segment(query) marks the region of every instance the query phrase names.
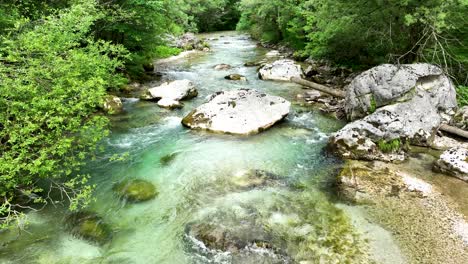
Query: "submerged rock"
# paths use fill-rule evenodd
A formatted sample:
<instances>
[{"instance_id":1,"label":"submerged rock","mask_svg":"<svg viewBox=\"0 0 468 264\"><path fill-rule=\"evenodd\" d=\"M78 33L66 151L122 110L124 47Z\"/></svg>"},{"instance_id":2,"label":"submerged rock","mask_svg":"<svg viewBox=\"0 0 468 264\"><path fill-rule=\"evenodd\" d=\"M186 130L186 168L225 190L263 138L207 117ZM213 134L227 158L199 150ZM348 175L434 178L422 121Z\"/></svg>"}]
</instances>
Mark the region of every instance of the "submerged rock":
<instances>
[{"instance_id":1,"label":"submerged rock","mask_svg":"<svg viewBox=\"0 0 468 264\"><path fill-rule=\"evenodd\" d=\"M96 214L91 212L82 211L80 212L73 213L66 218L66 225L69 230L74 236L93 242L100 244L104 244L110 240L112 234L110 226L104 223L103 219Z\"/></svg>"},{"instance_id":2,"label":"submerged rock","mask_svg":"<svg viewBox=\"0 0 468 264\"><path fill-rule=\"evenodd\" d=\"M142 202L150 200L156 197L158 193L157 189L152 183L145 180L139 179L134 179L132 180L125 180L117 184L113 187L114 192L121 198L131 202Z\"/></svg>"},{"instance_id":3,"label":"submerged rock","mask_svg":"<svg viewBox=\"0 0 468 264\"><path fill-rule=\"evenodd\" d=\"M168 154L160 158L160 161L163 166L167 166L169 164L177 157L179 153L170 153L172 154Z\"/></svg>"},{"instance_id":4,"label":"submerged rock","mask_svg":"<svg viewBox=\"0 0 468 264\"><path fill-rule=\"evenodd\" d=\"M332 136L330 142L336 153L345 158L388 161L405 159L403 147L407 144L423 146L431 146L434 137L434 133L456 106L455 89L449 78L437 67L429 64L398 65L384 65L376 67L358 76L348 87L345 110L349 119L356 119L368 113L372 113L362 119L349 124Z\"/></svg>"},{"instance_id":5,"label":"submerged rock","mask_svg":"<svg viewBox=\"0 0 468 264\"><path fill-rule=\"evenodd\" d=\"M245 76L238 74L231 74L227 76L225 76L225 79L230 80L243 81L247 81L247 78Z\"/></svg>"},{"instance_id":6,"label":"submerged rock","mask_svg":"<svg viewBox=\"0 0 468 264\"><path fill-rule=\"evenodd\" d=\"M225 91L214 94L208 102L200 106L188 114L181 122L186 126L193 129L202 129L214 132L245 135L254 134L264 131L283 119L289 114L291 104L283 98L269 95L254 90L244 89L239 90Z\"/></svg>"},{"instance_id":7,"label":"submerged rock","mask_svg":"<svg viewBox=\"0 0 468 264\"><path fill-rule=\"evenodd\" d=\"M264 242L261 244L266 245L266 241L271 238L269 236L262 228L249 226L238 228L236 229L249 229L249 231L245 230L231 230L226 226L215 224L201 223L197 224L189 225L187 229L187 234L192 237L204 243L205 246L209 248L223 251L236 252L256 242Z\"/></svg>"},{"instance_id":8,"label":"submerged rock","mask_svg":"<svg viewBox=\"0 0 468 264\"><path fill-rule=\"evenodd\" d=\"M263 61L250 61L245 63L244 66L247 67L255 67L262 66L267 62L265 61L261 60Z\"/></svg>"},{"instance_id":9,"label":"submerged rock","mask_svg":"<svg viewBox=\"0 0 468 264\"><path fill-rule=\"evenodd\" d=\"M116 96L110 95L109 95L104 98L104 104L103 106L104 110L110 114L118 114L122 112L123 110L123 104L120 98Z\"/></svg>"},{"instance_id":10,"label":"submerged rock","mask_svg":"<svg viewBox=\"0 0 468 264\"><path fill-rule=\"evenodd\" d=\"M265 80L288 81L293 77L298 77L302 78L303 74L301 66L297 64L292 60L286 59L278 60L270 64L267 64L259 70L259 75L260 79Z\"/></svg>"},{"instance_id":11,"label":"submerged rock","mask_svg":"<svg viewBox=\"0 0 468 264\"><path fill-rule=\"evenodd\" d=\"M219 224L215 223L192 223L187 225L186 230L186 240L191 250L195 250L200 261L211 263L211 260L215 259L219 260L223 259L228 263L233 263L254 264L261 260L262 263L277 264L292 263L291 258L284 253L280 248L275 247L271 236L264 228L255 225L254 221L246 220L242 224L232 225L228 223Z\"/></svg>"},{"instance_id":12,"label":"submerged rock","mask_svg":"<svg viewBox=\"0 0 468 264\"><path fill-rule=\"evenodd\" d=\"M222 70L228 70L232 68L232 66L228 64L219 64L215 66L214 69L217 70L221 71Z\"/></svg>"},{"instance_id":13,"label":"submerged rock","mask_svg":"<svg viewBox=\"0 0 468 264\"><path fill-rule=\"evenodd\" d=\"M150 100L158 100L158 104L160 107L173 109L174 108L180 108L184 105L178 101L190 99L197 96L198 92L192 82L188 80L175 80L177 81L163 83L162 85L149 89L145 99Z\"/></svg>"},{"instance_id":14,"label":"submerged rock","mask_svg":"<svg viewBox=\"0 0 468 264\"><path fill-rule=\"evenodd\" d=\"M434 169L441 172L451 175L460 179L468 182L468 149L464 148L457 147L448 150L443 153L438 161L434 165Z\"/></svg>"},{"instance_id":15,"label":"submerged rock","mask_svg":"<svg viewBox=\"0 0 468 264\"><path fill-rule=\"evenodd\" d=\"M275 185L279 184L280 176L270 172L261 170L241 170L236 173L230 178L230 182L235 186L242 189L252 189L269 185Z\"/></svg>"}]
</instances>

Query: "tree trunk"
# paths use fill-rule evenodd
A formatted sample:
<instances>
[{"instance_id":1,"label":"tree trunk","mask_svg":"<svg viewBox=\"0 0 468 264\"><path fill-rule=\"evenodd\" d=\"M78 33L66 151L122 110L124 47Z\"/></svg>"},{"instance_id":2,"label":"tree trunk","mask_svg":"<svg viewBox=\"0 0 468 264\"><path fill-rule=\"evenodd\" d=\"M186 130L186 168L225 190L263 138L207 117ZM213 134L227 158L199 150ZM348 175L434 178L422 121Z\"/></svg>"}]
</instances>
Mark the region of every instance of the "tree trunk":
<instances>
[{"instance_id":1,"label":"tree trunk","mask_svg":"<svg viewBox=\"0 0 468 264\"><path fill-rule=\"evenodd\" d=\"M456 127L444 124L440 126L439 130L452 134L457 136L462 137L466 139L468 139L468 131L466 131Z\"/></svg>"},{"instance_id":2,"label":"tree trunk","mask_svg":"<svg viewBox=\"0 0 468 264\"><path fill-rule=\"evenodd\" d=\"M326 86L320 84L305 80L301 78L296 77L292 77L291 80L292 82L311 88L317 90L321 92L326 93L335 97L341 98L345 98L345 92L341 90L336 89Z\"/></svg>"}]
</instances>

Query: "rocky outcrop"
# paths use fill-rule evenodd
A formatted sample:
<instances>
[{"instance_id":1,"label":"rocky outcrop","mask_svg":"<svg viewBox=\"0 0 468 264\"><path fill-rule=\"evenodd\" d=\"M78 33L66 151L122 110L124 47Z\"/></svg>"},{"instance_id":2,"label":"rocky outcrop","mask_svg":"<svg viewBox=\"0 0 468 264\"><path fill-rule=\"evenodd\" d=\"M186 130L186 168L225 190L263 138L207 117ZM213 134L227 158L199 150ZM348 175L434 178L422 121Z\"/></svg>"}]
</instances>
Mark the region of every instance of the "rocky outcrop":
<instances>
[{"instance_id":1,"label":"rocky outcrop","mask_svg":"<svg viewBox=\"0 0 468 264\"><path fill-rule=\"evenodd\" d=\"M195 50L193 49L200 50L204 50L205 48L209 48L209 45L203 40L198 38L195 34L191 33L185 33L185 34L178 38L174 41L174 46L181 49L186 50Z\"/></svg>"},{"instance_id":2,"label":"rocky outcrop","mask_svg":"<svg viewBox=\"0 0 468 264\"><path fill-rule=\"evenodd\" d=\"M457 111L451 122L452 125L457 127L461 129L467 130L468 128L468 106L464 106Z\"/></svg>"},{"instance_id":3,"label":"rocky outcrop","mask_svg":"<svg viewBox=\"0 0 468 264\"><path fill-rule=\"evenodd\" d=\"M305 61L308 65L305 69L304 73L307 78L316 83L334 87L343 87L349 84L358 74L349 68L333 66L332 62L325 60L317 60L310 58Z\"/></svg>"},{"instance_id":4,"label":"rocky outcrop","mask_svg":"<svg viewBox=\"0 0 468 264\"><path fill-rule=\"evenodd\" d=\"M179 102L182 100L190 99L197 96L198 92L192 82L188 80L175 80L177 81L163 83L162 85L149 89L147 95L147 99L154 100L158 100L158 106L166 108L179 108L183 105Z\"/></svg>"},{"instance_id":5,"label":"rocky outcrop","mask_svg":"<svg viewBox=\"0 0 468 264\"><path fill-rule=\"evenodd\" d=\"M109 95L104 98L104 102L103 107L106 112L110 114L118 114L122 112L123 110L123 105L121 100L119 97L111 95Z\"/></svg>"},{"instance_id":6,"label":"rocky outcrop","mask_svg":"<svg viewBox=\"0 0 468 264\"><path fill-rule=\"evenodd\" d=\"M284 59L282 60L278 60L270 64L267 64L259 70L259 75L260 79L265 80L288 81L293 77L303 77L302 67L294 62L294 60Z\"/></svg>"},{"instance_id":7,"label":"rocky outcrop","mask_svg":"<svg viewBox=\"0 0 468 264\"><path fill-rule=\"evenodd\" d=\"M254 134L264 131L283 119L289 114L291 104L283 98L269 95L254 90L244 89L239 90L225 91L214 94L208 102L200 106L188 114L182 121L184 125L193 129L201 129L216 132L245 135Z\"/></svg>"},{"instance_id":8,"label":"rocky outcrop","mask_svg":"<svg viewBox=\"0 0 468 264\"><path fill-rule=\"evenodd\" d=\"M468 182L468 149L459 147L455 147L446 151L441 155L439 160L435 162L434 166L434 170L451 175L460 179Z\"/></svg>"},{"instance_id":9,"label":"rocky outcrop","mask_svg":"<svg viewBox=\"0 0 468 264\"><path fill-rule=\"evenodd\" d=\"M378 108L388 105L411 101L414 97L425 97L429 104L439 112L450 111L456 107L456 92L453 84L440 68L434 65L420 63L422 64L396 65L387 64L375 67L361 74L354 79L347 88L346 103L346 110L349 120L356 120L374 112Z\"/></svg>"},{"instance_id":10,"label":"rocky outcrop","mask_svg":"<svg viewBox=\"0 0 468 264\"><path fill-rule=\"evenodd\" d=\"M405 156L403 151L406 144L411 144L423 146L430 146L438 128L456 106L455 88L449 78L438 68L430 64L399 65L382 65L365 72L354 79L348 87L345 108L347 117L352 120L368 115L362 119L349 124L332 136L330 142L336 153L346 158L357 159L390 161L395 160L403 160Z\"/></svg>"}]
</instances>

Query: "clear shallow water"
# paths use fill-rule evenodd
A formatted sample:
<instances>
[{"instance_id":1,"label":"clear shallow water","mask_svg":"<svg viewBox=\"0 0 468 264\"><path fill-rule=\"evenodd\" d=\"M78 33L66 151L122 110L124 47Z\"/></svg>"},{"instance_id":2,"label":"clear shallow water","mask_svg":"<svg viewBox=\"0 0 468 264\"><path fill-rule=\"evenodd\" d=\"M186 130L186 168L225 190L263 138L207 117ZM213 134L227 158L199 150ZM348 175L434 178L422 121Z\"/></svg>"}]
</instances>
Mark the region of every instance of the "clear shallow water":
<instances>
[{"instance_id":1,"label":"clear shallow water","mask_svg":"<svg viewBox=\"0 0 468 264\"><path fill-rule=\"evenodd\" d=\"M343 238L350 232L342 221L340 210L335 210L325 193L341 162L324 151L328 135L343 125L312 110L293 104L293 111L287 119L264 133L249 137L218 135L185 129L180 123L182 117L216 91L248 87L283 97L293 102L302 88L294 84L267 82L258 79L255 67L247 68L243 66L245 62L264 58L265 50L259 48L246 36L230 32L208 35L212 37L227 36L210 41L213 51L206 54L197 54L160 66L166 80L189 79L196 83L200 96L186 103L184 109L172 111L159 108L156 104L131 98L124 100L125 113L113 118L112 133L103 143L105 151L96 161L90 163L84 171L92 175L92 181L96 186L96 201L89 210L97 213L111 226L113 235L108 243L99 245L71 236L64 226L66 214L62 208L49 208L29 216L31 223L27 233L7 232L0 236L0 263L284 263L310 259L310 254L302 251L307 236L326 236L327 230L341 230ZM187 231L193 223L211 223L224 226L228 230L245 234L259 232L284 253L278 258L272 250L253 249L264 253L249 253L229 254L204 248ZM116 196L111 187L123 179L144 179L156 185L160 194L153 200L137 204L125 203ZM239 175L248 170L262 170L274 174L275 178L260 186L246 188ZM228 73L238 73L248 77L248 83L223 80ZM228 63L234 68L228 71L216 71L212 69L218 63ZM109 161L112 155L126 153L129 157L124 161ZM160 160L170 154L174 158L166 163Z\"/></svg>"}]
</instances>

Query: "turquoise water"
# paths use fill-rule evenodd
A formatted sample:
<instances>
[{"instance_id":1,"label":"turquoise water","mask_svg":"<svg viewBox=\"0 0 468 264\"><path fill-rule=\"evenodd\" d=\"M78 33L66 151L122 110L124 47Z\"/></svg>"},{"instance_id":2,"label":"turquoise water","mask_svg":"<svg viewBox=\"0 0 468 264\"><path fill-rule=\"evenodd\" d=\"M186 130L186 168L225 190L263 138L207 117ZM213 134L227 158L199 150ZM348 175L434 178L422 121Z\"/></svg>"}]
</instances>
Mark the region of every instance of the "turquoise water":
<instances>
[{"instance_id":1,"label":"turquoise water","mask_svg":"<svg viewBox=\"0 0 468 264\"><path fill-rule=\"evenodd\" d=\"M331 246L321 242L305 251L306 244L329 239L336 244L345 243L351 232L341 218L341 211L335 208L326 194L341 162L324 151L329 134L344 125L313 110L295 103L295 96L302 91L296 84L260 81L254 68L243 67L244 62L263 59L266 51L258 47L247 36L236 33L219 33L206 36L220 38L210 41L213 52L193 55L159 66L165 80L189 79L195 83L200 96L186 103L183 109L171 111L159 108L156 104L132 98L124 99L125 113L112 119L112 134L101 144L105 151L83 170L92 176L92 183L96 184L95 201L89 209L99 215L112 228L112 238L104 244L97 244L70 234L64 224L67 213L60 207L49 207L42 211L29 214L30 225L26 233L8 232L0 237L0 263L295 263L301 261L312 261L314 254L334 255L327 247ZM250 88L281 96L293 102L293 110L286 120L261 134L249 137L218 135L185 129L180 123L185 114L205 101L207 96L217 91L244 88ZM253 248L232 252L207 248L190 234L191 226L198 223L208 223L219 226L246 239L254 234L271 244L273 248ZM125 179L144 179L154 184L160 192L155 199L141 203L125 203L113 191L111 187ZM260 184L250 185L242 175L251 170L266 171L273 176ZM224 80L224 76L230 73L238 73L246 76L249 82L236 82ZM218 63L227 63L234 67L228 71L216 71L212 69ZM110 157L116 154L129 156L125 161L110 161ZM335 230L335 224L342 234L333 238L327 230Z\"/></svg>"}]
</instances>

